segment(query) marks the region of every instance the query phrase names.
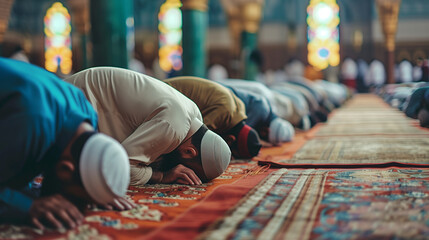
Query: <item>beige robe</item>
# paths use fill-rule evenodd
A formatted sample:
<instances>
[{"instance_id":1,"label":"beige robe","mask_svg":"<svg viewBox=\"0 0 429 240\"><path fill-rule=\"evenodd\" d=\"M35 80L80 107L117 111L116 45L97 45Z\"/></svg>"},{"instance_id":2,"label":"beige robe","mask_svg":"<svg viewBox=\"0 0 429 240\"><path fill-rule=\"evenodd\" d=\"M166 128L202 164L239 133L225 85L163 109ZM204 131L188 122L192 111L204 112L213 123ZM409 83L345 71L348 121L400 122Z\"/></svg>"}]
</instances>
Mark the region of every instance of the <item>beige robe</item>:
<instances>
[{"instance_id":1,"label":"beige robe","mask_svg":"<svg viewBox=\"0 0 429 240\"><path fill-rule=\"evenodd\" d=\"M227 88L216 82L202 78L186 76L187 77L177 77L164 80L165 82L173 87L196 103L202 114L204 120L204 124L211 130L220 135L227 133L232 128L242 121L248 118L245 112L245 104Z\"/></svg>"},{"instance_id":2,"label":"beige robe","mask_svg":"<svg viewBox=\"0 0 429 240\"><path fill-rule=\"evenodd\" d=\"M65 80L82 89L87 98L97 111L99 119L99 131L113 137L121 143L129 155L129 159L140 161L145 166L138 170L131 166L131 184L135 185L147 183L152 175L152 169L148 165L158 160L161 155L169 153L175 149L184 141L191 137L202 125L202 116L196 104L182 94L160 80L129 70L111 67L96 67L79 72L69 77Z\"/></svg>"}]
</instances>

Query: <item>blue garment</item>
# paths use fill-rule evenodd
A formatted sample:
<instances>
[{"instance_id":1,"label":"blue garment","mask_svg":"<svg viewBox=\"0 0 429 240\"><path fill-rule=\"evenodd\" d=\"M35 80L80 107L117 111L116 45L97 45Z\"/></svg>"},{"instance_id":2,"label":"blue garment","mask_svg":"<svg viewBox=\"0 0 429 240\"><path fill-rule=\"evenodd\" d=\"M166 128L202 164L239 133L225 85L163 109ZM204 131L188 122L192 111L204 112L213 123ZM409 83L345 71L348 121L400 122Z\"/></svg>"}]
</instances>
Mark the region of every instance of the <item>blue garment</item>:
<instances>
[{"instance_id":1,"label":"blue garment","mask_svg":"<svg viewBox=\"0 0 429 240\"><path fill-rule=\"evenodd\" d=\"M418 114L421 109L426 106L425 101L425 97L426 95L429 91L429 87L420 87L413 92L411 96L407 106L404 111L407 116L411 118L417 119Z\"/></svg>"},{"instance_id":2,"label":"blue garment","mask_svg":"<svg viewBox=\"0 0 429 240\"><path fill-rule=\"evenodd\" d=\"M224 86L228 88L245 104L247 119L245 120L246 124L250 126L255 129L258 129L262 127L269 127L272 120L274 120L278 116L272 112L272 108L268 101L264 96L253 93L253 92L224 85Z\"/></svg>"},{"instance_id":3,"label":"blue garment","mask_svg":"<svg viewBox=\"0 0 429 240\"><path fill-rule=\"evenodd\" d=\"M23 62L4 58L0 58L0 194L0 205L6 205L24 212L28 211L32 203L32 198L16 190L24 189L34 177L43 172L57 161L75 133L78 127L83 121L88 121L96 130L97 126L97 114L80 90L72 85L63 81L50 72L36 66Z\"/></svg>"}]
</instances>

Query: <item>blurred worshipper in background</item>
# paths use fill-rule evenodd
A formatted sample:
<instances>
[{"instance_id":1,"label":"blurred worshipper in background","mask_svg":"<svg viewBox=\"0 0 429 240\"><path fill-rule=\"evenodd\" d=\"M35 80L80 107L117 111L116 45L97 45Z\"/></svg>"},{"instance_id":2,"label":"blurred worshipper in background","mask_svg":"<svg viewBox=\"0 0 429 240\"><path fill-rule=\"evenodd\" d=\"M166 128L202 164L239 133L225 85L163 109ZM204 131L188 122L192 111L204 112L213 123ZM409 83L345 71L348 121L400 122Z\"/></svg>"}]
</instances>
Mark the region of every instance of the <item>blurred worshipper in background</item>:
<instances>
[{"instance_id":1,"label":"blurred worshipper in background","mask_svg":"<svg viewBox=\"0 0 429 240\"><path fill-rule=\"evenodd\" d=\"M293 140L295 133L293 126L287 121L280 118L272 112L272 108L268 100L263 96L249 91L244 89L240 89L228 86L228 88L232 90L235 95L242 100L245 105L246 113L247 116L246 123L253 128L258 132L259 136L263 141L267 141L274 145L279 145L285 142L289 142Z\"/></svg>"},{"instance_id":2,"label":"blurred worshipper in background","mask_svg":"<svg viewBox=\"0 0 429 240\"><path fill-rule=\"evenodd\" d=\"M231 158L231 152L225 141L215 133L208 129L203 123L201 113L196 104L172 87L157 79L130 70L112 67L95 67L76 73L65 80L82 89L88 100L95 108L99 116L99 130L116 139L123 145L129 156L131 167L131 185L140 185L148 183L174 183L194 185L209 181L219 176L226 170Z\"/></svg>"},{"instance_id":3,"label":"blurred worshipper in background","mask_svg":"<svg viewBox=\"0 0 429 240\"><path fill-rule=\"evenodd\" d=\"M238 79L225 79L227 80L217 81L217 82L223 84L221 85L225 85L240 88L245 89L258 94L265 96L270 103L274 112L278 111L277 110L275 106L275 100L270 89L264 84L262 82L246 80Z\"/></svg>"},{"instance_id":4,"label":"blurred worshipper in background","mask_svg":"<svg viewBox=\"0 0 429 240\"><path fill-rule=\"evenodd\" d=\"M378 88L385 84L386 79L386 75L384 66L382 62L378 60L373 60L370 64L367 72L365 76L365 80L366 86L367 86L371 88Z\"/></svg>"},{"instance_id":5,"label":"blurred worshipper in background","mask_svg":"<svg viewBox=\"0 0 429 240\"><path fill-rule=\"evenodd\" d=\"M324 80L326 80L334 83L338 83L339 81L339 77L340 67L338 66L328 66L327 68L323 70Z\"/></svg>"},{"instance_id":6,"label":"blurred worshipper in background","mask_svg":"<svg viewBox=\"0 0 429 240\"><path fill-rule=\"evenodd\" d=\"M356 80L358 73L358 68L356 62L350 58L346 58L342 64L341 67L341 82L348 87L352 89L352 91L355 91L356 89Z\"/></svg>"},{"instance_id":7,"label":"blurred worshipper in background","mask_svg":"<svg viewBox=\"0 0 429 240\"><path fill-rule=\"evenodd\" d=\"M413 68L412 64L408 61L406 60L402 60L398 66L398 77L399 83L409 83L413 81Z\"/></svg>"},{"instance_id":8,"label":"blurred worshipper in background","mask_svg":"<svg viewBox=\"0 0 429 240\"><path fill-rule=\"evenodd\" d=\"M327 96L329 99L331 103L333 103L336 108L340 107L348 98L348 90L346 86L342 84L330 82L325 80L315 80L314 83L315 87L319 87L323 89L323 90L327 92Z\"/></svg>"},{"instance_id":9,"label":"blurred worshipper in background","mask_svg":"<svg viewBox=\"0 0 429 240\"><path fill-rule=\"evenodd\" d=\"M276 89L270 89L265 85L259 82L235 79L229 79L224 81L219 81L221 84L232 87L240 89L244 89L263 96L268 100L271 106L274 113L279 116L280 115L277 106L283 106L276 104L278 100L272 90L278 90ZM302 94L295 92L291 90L290 93L292 95L287 95L285 96L290 97L295 106L297 116L293 116L297 118L291 121L294 126L301 129L308 130L311 126L309 116L310 115L309 110L308 104ZM282 91L281 94L285 94Z\"/></svg>"},{"instance_id":10,"label":"blurred worshipper in background","mask_svg":"<svg viewBox=\"0 0 429 240\"><path fill-rule=\"evenodd\" d=\"M286 71L284 71L280 69L273 71L275 70L268 69L270 70L267 70L263 76L264 77L259 78L258 81L264 84L269 87L269 86L278 83L285 82L289 79L288 78L285 72Z\"/></svg>"},{"instance_id":11,"label":"blurred worshipper in background","mask_svg":"<svg viewBox=\"0 0 429 240\"><path fill-rule=\"evenodd\" d=\"M208 71L208 79L215 81L224 80L228 78L228 73L224 66L223 66L219 64L215 64L211 66Z\"/></svg>"},{"instance_id":12,"label":"blurred worshipper in background","mask_svg":"<svg viewBox=\"0 0 429 240\"><path fill-rule=\"evenodd\" d=\"M303 87L309 91L317 101L319 106L319 111L324 112L322 113L327 114L335 108L334 104L330 101L325 90L321 88L316 87L315 81L319 80L315 80L311 81L303 77L294 77L296 78L291 78L287 81L290 83Z\"/></svg>"},{"instance_id":13,"label":"blurred worshipper in background","mask_svg":"<svg viewBox=\"0 0 429 240\"><path fill-rule=\"evenodd\" d=\"M79 89L63 81L48 71L22 61L0 58L0 74L3 78L0 82L0 128L2 133L0 139L0 219L1 223L31 223L42 230L46 227L64 228L73 228L82 223L84 219L82 212L89 204L96 203L110 208L131 209L135 205L124 198L129 182L130 169L126 152L117 141L106 135L97 132L97 114ZM42 189L30 188L31 180L43 173Z\"/></svg>"},{"instance_id":14,"label":"blurred worshipper in background","mask_svg":"<svg viewBox=\"0 0 429 240\"><path fill-rule=\"evenodd\" d=\"M304 76L304 73L305 67L303 63L297 59L292 59L285 67L285 71L287 76L290 77L300 77Z\"/></svg>"},{"instance_id":15,"label":"blurred worshipper in background","mask_svg":"<svg viewBox=\"0 0 429 240\"><path fill-rule=\"evenodd\" d=\"M30 62L28 57L26 53L23 48L19 45L18 47L17 45L13 52L13 54L9 57L12 59L13 59L29 63Z\"/></svg>"},{"instance_id":16,"label":"blurred worshipper in background","mask_svg":"<svg viewBox=\"0 0 429 240\"><path fill-rule=\"evenodd\" d=\"M129 60L129 64L128 68L131 70L141 73L145 74L146 72L146 70L144 65L137 57L135 53L134 56Z\"/></svg>"},{"instance_id":17,"label":"blurred worshipper in background","mask_svg":"<svg viewBox=\"0 0 429 240\"><path fill-rule=\"evenodd\" d=\"M171 86L193 101L197 105L201 112L205 123L208 128L221 136L228 144L234 157L239 158L249 159L257 155L262 145L256 131L246 124L246 111L244 103L227 88L216 82L201 78L188 76L184 76L167 79L164 82Z\"/></svg>"},{"instance_id":18,"label":"blurred worshipper in background","mask_svg":"<svg viewBox=\"0 0 429 240\"><path fill-rule=\"evenodd\" d=\"M307 130L314 126L317 123L321 121L315 114L315 109L317 109L317 102L306 89L304 89L301 87L292 85L291 83L283 83L281 84L272 85L270 89L290 98L291 98L297 109L300 109L302 118L298 125L294 125L294 126L303 130Z\"/></svg>"},{"instance_id":19,"label":"blurred worshipper in background","mask_svg":"<svg viewBox=\"0 0 429 240\"><path fill-rule=\"evenodd\" d=\"M369 89L369 87L366 83L365 80L365 76L368 70L368 65L366 61L362 59L358 59L357 62L357 70L356 85L356 89L358 93L367 93Z\"/></svg>"},{"instance_id":20,"label":"blurred worshipper in background","mask_svg":"<svg viewBox=\"0 0 429 240\"><path fill-rule=\"evenodd\" d=\"M399 71L399 64L394 64L393 70L394 68L394 73L393 77L394 79L394 83L401 83Z\"/></svg>"},{"instance_id":21,"label":"blurred worshipper in background","mask_svg":"<svg viewBox=\"0 0 429 240\"><path fill-rule=\"evenodd\" d=\"M274 97L277 111L274 113L281 118L291 123L295 127L305 131L311 129L311 123L308 114L302 109L300 109L296 103L291 99L293 98L282 94L272 89L272 93ZM304 101L305 103L305 99L301 99Z\"/></svg>"},{"instance_id":22,"label":"blurred worshipper in background","mask_svg":"<svg viewBox=\"0 0 429 240\"><path fill-rule=\"evenodd\" d=\"M163 70L162 69L159 62L159 58L155 58L152 65L153 77L156 79L163 80L167 78L167 73Z\"/></svg>"},{"instance_id":23,"label":"blurred worshipper in background","mask_svg":"<svg viewBox=\"0 0 429 240\"><path fill-rule=\"evenodd\" d=\"M429 127L429 86L424 86L426 87L421 87L415 90L412 94L406 106L404 111L407 116L411 118L417 119L420 121L420 125L423 127Z\"/></svg>"},{"instance_id":24,"label":"blurred worshipper in background","mask_svg":"<svg viewBox=\"0 0 429 240\"><path fill-rule=\"evenodd\" d=\"M310 116L311 126L314 126L316 123L321 122L325 122L327 119L328 112L320 106L318 100L312 93L309 89L304 86L297 83L292 82L288 81L289 82L279 83L271 86L271 89L281 89L283 93L284 92L290 90L300 94L304 97L305 100L308 104L308 108L310 112Z\"/></svg>"},{"instance_id":25,"label":"blurred worshipper in background","mask_svg":"<svg viewBox=\"0 0 429 240\"><path fill-rule=\"evenodd\" d=\"M23 47L23 45L19 39L8 39L10 40L6 40L2 43L2 47L1 56L8 58L25 62L30 63L29 58L26 51Z\"/></svg>"},{"instance_id":26,"label":"blurred worshipper in background","mask_svg":"<svg viewBox=\"0 0 429 240\"><path fill-rule=\"evenodd\" d=\"M386 88L390 85L394 85L394 87L391 91L391 92L386 94L385 98L383 99L393 107L398 109L402 111L404 110L404 106L407 100L412 94L415 89L411 87L404 84L390 84L385 86Z\"/></svg>"},{"instance_id":27,"label":"blurred worshipper in background","mask_svg":"<svg viewBox=\"0 0 429 240\"><path fill-rule=\"evenodd\" d=\"M275 72L273 70L269 69L264 73L264 75L263 79L257 79L261 81L258 81L266 85L267 86L269 86L275 83Z\"/></svg>"},{"instance_id":28,"label":"blurred worshipper in background","mask_svg":"<svg viewBox=\"0 0 429 240\"><path fill-rule=\"evenodd\" d=\"M422 69L423 61L422 59L418 59L416 62L416 64L413 68L413 80L414 82L418 82L421 81L423 73Z\"/></svg>"}]
</instances>

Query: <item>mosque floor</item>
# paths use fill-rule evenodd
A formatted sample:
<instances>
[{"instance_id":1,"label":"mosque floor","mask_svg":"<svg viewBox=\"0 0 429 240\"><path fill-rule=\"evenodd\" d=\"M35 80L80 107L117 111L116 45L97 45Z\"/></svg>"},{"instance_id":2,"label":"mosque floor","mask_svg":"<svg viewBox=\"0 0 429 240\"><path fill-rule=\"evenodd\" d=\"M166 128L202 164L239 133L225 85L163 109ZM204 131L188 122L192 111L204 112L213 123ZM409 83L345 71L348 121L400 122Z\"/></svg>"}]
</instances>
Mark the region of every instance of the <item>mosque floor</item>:
<instances>
[{"instance_id":1,"label":"mosque floor","mask_svg":"<svg viewBox=\"0 0 429 240\"><path fill-rule=\"evenodd\" d=\"M420 128L415 120L409 119L401 112L390 107L374 94L355 95L343 106L331 113L326 123L318 124L308 132L298 132L293 141L278 147L264 148L258 156L251 160L234 160L224 174L210 183L197 186L156 184L129 188L127 197L138 204L137 208L127 211L119 212L96 209L87 212L84 224L72 230L60 232L52 230L41 232L29 227L0 225L0 239L57 239L232 239L352 239L412 239L429 238L429 130Z\"/></svg>"}]
</instances>

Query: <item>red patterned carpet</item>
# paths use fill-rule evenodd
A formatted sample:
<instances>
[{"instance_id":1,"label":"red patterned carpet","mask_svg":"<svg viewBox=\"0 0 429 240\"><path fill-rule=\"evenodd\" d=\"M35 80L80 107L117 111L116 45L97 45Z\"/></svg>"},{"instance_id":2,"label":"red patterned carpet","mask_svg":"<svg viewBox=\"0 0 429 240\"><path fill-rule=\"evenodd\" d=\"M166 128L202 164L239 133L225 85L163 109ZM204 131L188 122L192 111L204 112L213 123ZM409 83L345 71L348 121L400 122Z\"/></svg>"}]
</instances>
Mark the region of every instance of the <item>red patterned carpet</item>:
<instances>
[{"instance_id":1,"label":"red patterned carpet","mask_svg":"<svg viewBox=\"0 0 429 240\"><path fill-rule=\"evenodd\" d=\"M388 106L378 97L371 95L357 95L344 106L333 113L326 124L320 124L308 132L299 132L294 141L283 146L263 149L259 156L249 162L235 161L221 177L210 183L199 186L171 185L149 185L139 188L129 188L128 197L140 205L137 209L121 212L96 210L87 212L85 224L77 228L66 232L50 231L41 232L29 227L0 225L0 239L422 239L429 238L429 169L424 168L429 162L429 131L420 128L411 120ZM381 165L390 162L402 163L398 166L389 167ZM344 125L357 126L361 131L347 129ZM396 124L395 132L388 132ZM332 127L333 133L324 129ZM325 165L322 170L318 164Z\"/></svg>"}]
</instances>

